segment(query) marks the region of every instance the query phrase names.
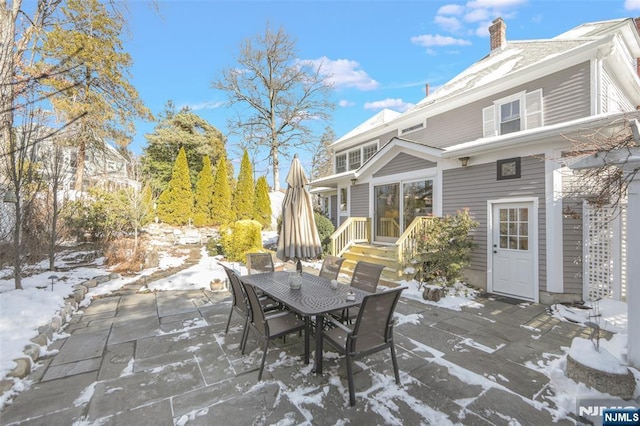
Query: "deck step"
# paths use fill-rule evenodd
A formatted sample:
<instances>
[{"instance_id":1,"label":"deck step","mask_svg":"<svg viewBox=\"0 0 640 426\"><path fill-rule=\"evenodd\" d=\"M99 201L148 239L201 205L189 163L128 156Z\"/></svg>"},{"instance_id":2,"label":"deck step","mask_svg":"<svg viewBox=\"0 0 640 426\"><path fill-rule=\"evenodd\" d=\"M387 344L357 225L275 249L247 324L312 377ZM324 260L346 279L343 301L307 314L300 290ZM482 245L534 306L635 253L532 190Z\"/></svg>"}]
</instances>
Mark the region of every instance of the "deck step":
<instances>
[{"instance_id":1,"label":"deck step","mask_svg":"<svg viewBox=\"0 0 640 426\"><path fill-rule=\"evenodd\" d=\"M382 273L380 283L383 285L397 285L397 281L401 280L403 267L398 263L396 251L396 247L392 245L378 245L358 244L350 247L342 256L345 260L342 265L341 274L346 274L349 280L358 261L364 261L384 265L385 267Z\"/></svg>"}]
</instances>

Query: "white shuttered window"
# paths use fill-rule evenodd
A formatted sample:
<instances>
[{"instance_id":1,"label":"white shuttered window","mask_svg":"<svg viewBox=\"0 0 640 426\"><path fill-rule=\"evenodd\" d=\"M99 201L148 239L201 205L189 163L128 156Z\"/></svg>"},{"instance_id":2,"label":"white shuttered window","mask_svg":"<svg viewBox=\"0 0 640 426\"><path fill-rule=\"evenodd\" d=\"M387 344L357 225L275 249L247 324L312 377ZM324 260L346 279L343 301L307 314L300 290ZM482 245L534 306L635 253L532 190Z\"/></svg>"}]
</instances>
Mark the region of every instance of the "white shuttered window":
<instances>
[{"instance_id":1,"label":"white shuttered window","mask_svg":"<svg viewBox=\"0 0 640 426\"><path fill-rule=\"evenodd\" d=\"M483 126L483 137L491 137L532 128L541 127L543 124L543 104L542 89L529 92L523 92L495 101L493 105L482 109Z\"/></svg>"}]
</instances>

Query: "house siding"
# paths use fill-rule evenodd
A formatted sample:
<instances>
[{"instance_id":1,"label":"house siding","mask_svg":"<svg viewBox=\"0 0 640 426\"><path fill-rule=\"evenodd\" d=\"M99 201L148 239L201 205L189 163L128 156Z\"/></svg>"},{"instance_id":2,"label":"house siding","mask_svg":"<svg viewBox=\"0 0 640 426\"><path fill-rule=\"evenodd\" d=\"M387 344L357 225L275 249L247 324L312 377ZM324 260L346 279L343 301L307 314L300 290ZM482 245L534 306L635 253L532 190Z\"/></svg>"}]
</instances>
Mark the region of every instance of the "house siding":
<instances>
[{"instance_id":1,"label":"house siding","mask_svg":"<svg viewBox=\"0 0 640 426\"><path fill-rule=\"evenodd\" d=\"M376 177L380 177L392 175L399 173L421 170L427 168L431 168L436 166L435 162L430 161L404 153L400 153L385 165L372 176Z\"/></svg>"},{"instance_id":2,"label":"house siding","mask_svg":"<svg viewBox=\"0 0 640 426\"><path fill-rule=\"evenodd\" d=\"M620 87L615 81L605 67L602 74L602 92L601 96L602 102L602 113L612 113L626 111L631 111L634 109L633 104Z\"/></svg>"},{"instance_id":3,"label":"house siding","mask_svg":"<svg viewBox=\"0 0 640 426\"><path fill-rule=\"evenodd\" d=\"M337 210L338 203L338 199L337 195L331 195L330 198L330 217L332 224L333 222L334 227L338 227L338 208Z\"/></svg>"},{"instance_id":4,"label":"house siding","mask_svg":"<svg viewBox=\"0 0 640 426\"><path fill-rule=\"evenodd\" d=\"M369 217L369 184L359 184L357 185L351 186L350 191L351 189L350 217Z\"/></svg>"},{"instance_id":5,"label":"house siding","mask_svg":"<svg viewBox=\"0 0 640 426\"><path fill-rule=\"evenodd\" d=\"M521 178L517 179L497 181L496 176L496 162L443 171L443 188L442 202L444 215L453 214L458 210L465 208L469 208L470 213L479 224L472 234L477 247L472 251L470 269L482 273L487 273L487 200L516 197L538 197L538 257L539 291L546 291L546 249L545 166L541 155L534 157L523 157L521 161Z\"/></svg>"},{"instance_id":6,"label":"house siding","mask_svg":"<svg viewBox=\"0 0 640 426\"><path fill-rule=\"evenodd\" d=\"M590 112L590 69L588 61L575 66L530 82L506 91L501 92L484 99L427 119L427 130L413 133L407 137L411 140L435 147L442 148L478 139L483 137L482 109L492 105L494 101L522 91L543 90L543 103L544 125L550 125L589 116Z\"/></svg>"},{"instance_id":7,"label":"house siding","mask_svg":"<svg viewBox=\"0 0 640 426\"><path fill-rule=\"evenodd\" d=\"M583 280L583 267L582 260L583 252L582 247L583 243L582 208L582 202L578 201L564 199L563 203L563 275L564 293L570 293L582 296Z\"/></svg>"}]
</instances>

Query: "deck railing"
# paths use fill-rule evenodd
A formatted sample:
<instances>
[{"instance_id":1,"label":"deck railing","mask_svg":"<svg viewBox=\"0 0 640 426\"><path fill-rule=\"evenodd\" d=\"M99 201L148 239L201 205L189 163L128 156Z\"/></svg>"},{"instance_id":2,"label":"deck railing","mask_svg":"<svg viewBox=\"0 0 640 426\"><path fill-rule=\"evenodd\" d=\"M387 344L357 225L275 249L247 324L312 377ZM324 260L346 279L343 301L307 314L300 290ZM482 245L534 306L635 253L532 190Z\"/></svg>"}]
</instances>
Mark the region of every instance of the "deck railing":
<instances>
[{"instance_id":1,"label":"deck railing","mask_svg":"<svg viewBox=\"0 0 640 426\"><path fill-rule=\"evenodd\" d=\"M399 265L405 265L406 261L417 255L417 238L422 231L428 227L432 219L432 216L417 216L406 229L395 243L397 250L397 256Z\"/></svg>"},{"instance_id":2,"label":"deck railing","mask_svg":"<svg viewBox=\"0 0 640 426\"><path fill-rule=\"evenodd\" d=\"M371 241L370 234L370 219L365 217L349 217L346 221L341 224L331 236L331 255L340 256L353 244L360 243L368 243Z\"/></svg>"}]
</instances>

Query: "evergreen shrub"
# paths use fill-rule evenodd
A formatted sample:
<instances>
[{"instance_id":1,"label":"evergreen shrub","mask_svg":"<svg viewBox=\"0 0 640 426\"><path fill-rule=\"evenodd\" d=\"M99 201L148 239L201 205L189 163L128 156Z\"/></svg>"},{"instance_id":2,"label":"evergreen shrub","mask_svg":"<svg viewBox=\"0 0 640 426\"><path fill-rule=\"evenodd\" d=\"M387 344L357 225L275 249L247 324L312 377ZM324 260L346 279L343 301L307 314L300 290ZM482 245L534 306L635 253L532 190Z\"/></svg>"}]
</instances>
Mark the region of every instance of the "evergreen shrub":
<instances>
[{"instance_id":1,"label":"evergreen shrub","mask_svg":"<svg viewBox=\"0 0 640 426\"><path fill-rule=\"evenodd\" d=\"M252 252L260 252L264 251L261 233L262 226L259 222L252 220L240 220L230 224L228 227L221 229L221 243L227 260L235 262L244 262L246 258L246 254Z\"/></svg>"},{"instance_id":2,"label":"evergreen shrub","mask_svg":"<svg viewBox=\"0 0 640 426\"><path fill-rule=\"evenodd\" d=\"M314 216L316 225L321 243L322 249L324 255L330 254L331 244L330 238L335 230L335 228L333 224L329 218L318 212L314 212Z\"/></svg>"}]
</instances>

